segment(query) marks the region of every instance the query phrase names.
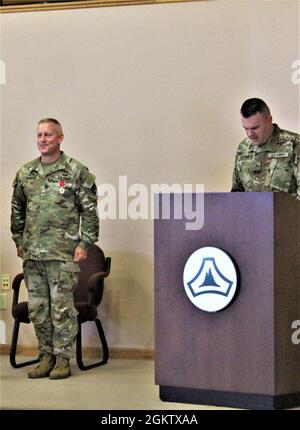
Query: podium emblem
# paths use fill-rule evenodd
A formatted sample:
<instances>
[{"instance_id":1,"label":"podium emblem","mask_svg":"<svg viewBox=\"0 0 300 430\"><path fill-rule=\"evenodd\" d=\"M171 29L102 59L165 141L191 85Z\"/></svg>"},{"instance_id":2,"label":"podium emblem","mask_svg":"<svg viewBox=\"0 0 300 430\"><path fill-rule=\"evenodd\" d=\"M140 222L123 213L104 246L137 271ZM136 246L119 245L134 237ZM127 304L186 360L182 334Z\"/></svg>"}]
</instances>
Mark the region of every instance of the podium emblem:
<instances>
[{"instance_id":1,"label":"podium emblem","mask_svg":"<svg viewBox=\"0 0 300 430\"><path fill-rule=\"evenodd\" d=\"M226 252L218 248L212 247L204 247L195 251L188 259L185 265L183 276L183 280L185 291L188 297L194 305L203 310L209 312L216 312L222 310L230 304L234 297L237 291L237 273L236 268L232 260Z\"/></svg>"}]
</instances>

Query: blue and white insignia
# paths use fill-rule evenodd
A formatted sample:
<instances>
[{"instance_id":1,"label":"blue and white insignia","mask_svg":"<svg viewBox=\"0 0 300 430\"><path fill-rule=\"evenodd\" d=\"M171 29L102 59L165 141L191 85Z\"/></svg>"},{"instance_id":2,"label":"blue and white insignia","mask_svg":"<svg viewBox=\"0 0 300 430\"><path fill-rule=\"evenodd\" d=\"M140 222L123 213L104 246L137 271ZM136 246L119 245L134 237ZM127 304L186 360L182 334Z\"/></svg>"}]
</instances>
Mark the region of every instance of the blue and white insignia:
<instances>
[{"instance_id":1,"label":"blue and white insignia","mask_svg":"<svg viewBox=\"0 0 300 430\"><path fill-rule=\"evenodd\" d=\"M185 265L183 276L184 287L187 295L194 305L203 310L210 312L215 312L227 307L235 295L237 288L237 274L235 266L229 255L219 248L211 247L205 247L197 250L190 256Z\"/></svg>"},{"instance_id":2,"label":"blue and white insignia","mask_svg":"<svg viewBox=\"0 0 300 430\"><path fill-rule=\"evenodd\" d=\"M215 257L207 257L203 258L201 266L198 272L194 278L188 284L192 294L195 297L201 294L205 294L209 293L214 294L219 294L223 295L227 297L233 284L233 282L225 277L220 271L215 261Z\"/></svg>"}]
</instances>

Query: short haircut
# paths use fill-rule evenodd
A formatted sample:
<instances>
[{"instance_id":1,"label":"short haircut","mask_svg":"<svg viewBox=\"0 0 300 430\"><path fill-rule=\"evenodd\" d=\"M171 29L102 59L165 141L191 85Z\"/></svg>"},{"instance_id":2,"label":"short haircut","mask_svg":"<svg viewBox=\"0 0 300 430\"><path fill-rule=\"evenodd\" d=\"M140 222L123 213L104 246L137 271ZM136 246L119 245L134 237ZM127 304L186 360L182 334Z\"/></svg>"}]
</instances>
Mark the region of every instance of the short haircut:
<instances>
[{"instance_id":1,"label":"short haircut","mask_svg":"<svg viewBox=\"0 0 300 430\"><path fill-rule=\"evenodd\" d=\"M38 126L39 125L43 123L51 123L55 124L56 128L56 130L59 134L63 134L62 126L61 125L59 121L53 118L43 118L38 122Z\"/></svg>"},{"instance_id":2,"label":"short haircut","mask_svg":"<svg viewBox=\"0 0 300 430\"><path fill-rule=\"evenodd\" d=\"M266 103L261 99L257 98L252 98L247 100L243 103L243 104L241 108L241 113L244 118L247 118L251 116L256 114L258 112L265 116L269 116L270 114L270 110Z\"/></svg>"}]
</instances>

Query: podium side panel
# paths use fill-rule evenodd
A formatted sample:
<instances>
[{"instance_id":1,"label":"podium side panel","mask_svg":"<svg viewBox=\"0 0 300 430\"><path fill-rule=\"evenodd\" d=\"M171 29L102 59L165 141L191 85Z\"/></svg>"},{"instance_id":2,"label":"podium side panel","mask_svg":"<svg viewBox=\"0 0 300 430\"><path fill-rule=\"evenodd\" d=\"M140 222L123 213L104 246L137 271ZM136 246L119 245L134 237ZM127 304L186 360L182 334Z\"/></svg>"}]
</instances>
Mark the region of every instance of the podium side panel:
<instances>
[{"instance_id":1,"label":"podium side panel","mask_svg":"<svg viewBox=\"0 0 300 430\"><path fill-rule=\"evenodd\" d=\"M286 194L280 193L275 195L275 304L275 315L276 361L276 394L283 394L295 392L300 392L300 344L296 344L292 342L292 333L296 330L292 328L293 321L300 320L300 201Z\"/></svg>"}]
</instances>

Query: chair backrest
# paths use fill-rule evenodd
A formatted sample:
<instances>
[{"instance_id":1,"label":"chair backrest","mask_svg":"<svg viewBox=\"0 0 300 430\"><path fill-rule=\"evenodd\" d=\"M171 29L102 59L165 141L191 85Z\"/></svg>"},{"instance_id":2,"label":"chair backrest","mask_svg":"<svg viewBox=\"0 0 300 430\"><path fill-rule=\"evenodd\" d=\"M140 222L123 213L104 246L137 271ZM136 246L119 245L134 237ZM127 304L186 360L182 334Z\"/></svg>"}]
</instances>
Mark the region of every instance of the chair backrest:
<instances>
[{"instance_id":1,"label":"chair backrest","mask_svg":"<svg viewBox=\"0 0 300 430\"><path fill-rule=\"evenodd\" d=\"M91 275L97 272L102 272L106 270L106 266L105 257L103 251L96 245L92 245L88 250L87 259L80 263L79 263L81 271L79 274L78 283L76 288L74 292L74 302L87 302L89 293L88 288L88 280ZM100 303L102 298L103 292L103 279L97 282L96 294L95 295L94 303L97 307Z\"/></svg>"}]
</instances>

